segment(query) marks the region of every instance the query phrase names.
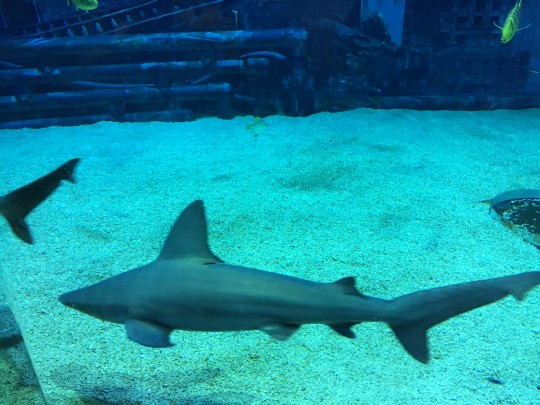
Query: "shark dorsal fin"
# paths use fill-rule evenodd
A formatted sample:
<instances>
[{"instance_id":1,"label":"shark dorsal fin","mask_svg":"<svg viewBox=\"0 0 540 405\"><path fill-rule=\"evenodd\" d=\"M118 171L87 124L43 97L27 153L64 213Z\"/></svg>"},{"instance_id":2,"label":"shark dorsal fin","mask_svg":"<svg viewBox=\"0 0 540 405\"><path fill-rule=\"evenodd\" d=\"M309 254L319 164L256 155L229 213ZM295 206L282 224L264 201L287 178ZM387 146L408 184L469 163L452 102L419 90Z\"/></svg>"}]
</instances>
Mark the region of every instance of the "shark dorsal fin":
<instances>
[{"instance_id":1,"label":"shark dorsal fin","mask_svg":"<svg viewBox=\"0 0 540 405\"><path fill-rule=\"evenodd\" d=\"M353 277L347 277L340 279L332 283L331 283L340 288L342 292L348 295L353 295L357 296L364 297L364 295L360 293L357 289L355 285L355 278Z\"/></svg>"},{"instance_id":2,"label":"shark dorsal fin","mask_svg":"<svg viewBox=\"0 0 540 405\"><path fill-rule=\"evenodd\" d=\"M222 263L223 261L214 255L210 250L208 245L207 226L203 201L197 200L187 206L180 215L173 226L165 242L158 258L163 260L186 259L202 260L203 264Z\"/></svg>"}]
</instances>

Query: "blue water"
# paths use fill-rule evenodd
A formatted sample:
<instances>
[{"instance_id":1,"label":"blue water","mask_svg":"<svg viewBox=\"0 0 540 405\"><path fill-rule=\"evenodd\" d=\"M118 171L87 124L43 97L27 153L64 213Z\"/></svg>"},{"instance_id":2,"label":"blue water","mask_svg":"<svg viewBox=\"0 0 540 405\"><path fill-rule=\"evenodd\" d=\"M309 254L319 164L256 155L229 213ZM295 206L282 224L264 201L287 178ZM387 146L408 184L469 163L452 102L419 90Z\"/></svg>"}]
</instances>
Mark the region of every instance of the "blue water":
<instances>
[{"instance_id":1,"label":"blue water","mask_svg":"<svg viewBox=\"0 0 540 405\"><path fill-rule=\"evenodd\" d=\"M210 246L226 262L328 283L349 275L357 276L357 289L368 295L389 298L422 289L539 269L539 251L493 220L481 201L511 188L537 187L537 110L469 113L359 110L336 114L320 114L305 118L267 117L255 134L249 117L230 120L206 119L184 124L126 124L104 123L83 127L2 132L0 140L6 168L25 168L19 171L2 170L2 182L8 191L42 174L73 157L82 158L75 185L65 184L29 217L36 243L30 247L15 239L5 226L1 235L6 288L48 403L67 404L90 398L123 403L333 403L472 403L501 402L534 403L538 401L540 294L536 289L521 303L508 299L451 320L429 331L432 360L426 367L407 356L386 325L365 323L354 327L358 339L347 340L323 325L303 326L288 342L277 342L260 332L211 333L176 331L172 334L173 349L150 349L129 342L121 325L105 323L65 307L56 300L60 294L95 282L154 260L176 215L192 200L203 199L207 208Z\"/></svg>"},{"instance_id":2,"label":"blue water","mask_svg":"<svg viewBox=\"0 0 540 405\"><path fill-rule=\"evenodd\" d=\"M81 158L74 185L66 182L27 218L35 243L27 246L0 222L0 404L82 404L97 401L122 404L410 404L414 403L505 404L540 404L540 287L519 303L511 297L444 322L429 331L431 362L426 366L409 357L386 324L366 323L353 326L357 339L345 339L325 325L303 325L287 342L279 342L259 331L214 333L173 331L171 349L150 349L129 341L124 326L101 321L61 305L59 295L95 283L155 260L176 217L192 200L203 199L207 212L210 247L225 262L325 283L353 275L360 293L388 299L419 290L539 270L540 251L492 218L484 201L512 189L539 189L540 55L539 36L540 0L523 0L514 38L503 44L499 27L516 5L515 0L485 1L366 0L298 1L265 0L101 1L86 10L76 9L72 0L19 1L0 3L0 196L42 176L70 159Z\"/></svg>"}]
</instances>

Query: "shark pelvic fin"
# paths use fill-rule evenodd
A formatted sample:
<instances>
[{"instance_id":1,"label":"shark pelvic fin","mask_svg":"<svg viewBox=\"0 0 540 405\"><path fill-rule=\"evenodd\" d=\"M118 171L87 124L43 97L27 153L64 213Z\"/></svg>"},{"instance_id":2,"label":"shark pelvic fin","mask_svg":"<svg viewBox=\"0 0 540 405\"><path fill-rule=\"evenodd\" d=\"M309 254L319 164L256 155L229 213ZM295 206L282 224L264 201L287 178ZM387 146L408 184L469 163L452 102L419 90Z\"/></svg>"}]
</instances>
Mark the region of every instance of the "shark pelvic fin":
<instances>
[{"instance_id":1,"label":"shark pelvic fin","mask_svg":"<svg viewBox=\"0 0 540 405\"><path fill-rule=\"evenodd\" d=\"M174 346L170 341L169 336L172 330L170 329L154 323L146 321L134 319L130 319L124 323L127 333L128 338L133 341L144 346L156 348L161 348Z\"/></svg>"},{"instance_id":2,"label":"shark pelvic fin","mask_svg":"<svg viewBox=\"0 0 540 405\"><path fill-rule=\"evenodd\" d=\"M172 228L165 242L158 258L164 260L187 259L195 259L202 260L202 264L223 263L223 261L213 254L208 246L207 225L204 207L202 200L196 200L186 207L179 216Z\"/></svg>"},{"instance_id":3,"label":"shark pelvic fin","mask_svg":"<svg viewBox=\"0 0 540 405\"><path fill-rule=\"evenodd\" d=\"M260 330L266 333L273 338L277 340L283 341L288 339L294 333L299 329L300 325L296 324L274 323L276 324L267 324L260 328Z\"/></svg>"},{"instance_id":4,"label":"shark pelvic fin","mask_svg":"<svg viewBox=\"0 0 540 405\"><path fill-rule=\"evenodd\" d=\"M356 337L354 332L350 329L358 323L344 323L342 324L329 324L328 326L334 330L334 331L347 338L353 339Z\"/></svg>"}]
</instances>

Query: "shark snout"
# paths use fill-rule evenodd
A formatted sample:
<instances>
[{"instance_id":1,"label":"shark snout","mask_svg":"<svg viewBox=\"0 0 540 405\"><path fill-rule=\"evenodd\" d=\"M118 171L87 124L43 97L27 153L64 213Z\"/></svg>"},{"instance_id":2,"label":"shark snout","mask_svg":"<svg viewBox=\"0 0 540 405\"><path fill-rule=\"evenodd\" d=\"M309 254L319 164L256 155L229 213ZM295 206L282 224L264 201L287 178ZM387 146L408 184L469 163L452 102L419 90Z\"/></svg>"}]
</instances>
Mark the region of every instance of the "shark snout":
<instances>
[{"instance_id":1,"label":"shark snout","mask_svg":"<svg viewBox=\"0 0 540 405\"><path fill-rule=\"evenodd\" d=\"M112 322L123 323L128 314L127 307L123 305L119 305L114 295L112 298L107 294L96 294L96 289L92 286L71 291L59 296L59 300L63 305L94 317L98 319Z\"/></svg>"},{"instance_id":2,"label":"shark snout","mask_svg":"<svg viewBox=\"0 0 540 405\"><path fill-rule=\"evenodd\" d=\"M69 307L72 308L76 309L76 305L74 301L71 293L64 293L66 294L63 294L59 297L59 301L64 305Z\"/></svg>"},{"instance_id":3,"label":"shark snout","mask_svg":"<svg viewBox=\"0 0 540 405\"><path fill-rule=\"evenodd\" d=\"M86 292L83 290L75 290L63 294L59 296L59 301L64 305L70 308L86 313L90 313L91 306L86 296Z\"/></svg>"}]
</instances>

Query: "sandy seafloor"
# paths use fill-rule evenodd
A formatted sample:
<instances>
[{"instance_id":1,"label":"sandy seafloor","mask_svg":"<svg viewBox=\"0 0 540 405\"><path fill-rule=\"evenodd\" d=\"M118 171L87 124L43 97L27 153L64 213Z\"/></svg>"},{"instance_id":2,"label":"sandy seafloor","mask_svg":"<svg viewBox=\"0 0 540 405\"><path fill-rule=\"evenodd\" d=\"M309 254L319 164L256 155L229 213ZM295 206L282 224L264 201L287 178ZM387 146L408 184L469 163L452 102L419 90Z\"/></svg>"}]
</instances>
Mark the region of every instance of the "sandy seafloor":
<instances>
[{"instance_id":1,"label":"sandy seafloor","mask_svg":"<svg viewBox=\"0 0 540 405\"><path fill-rule=\"evenodd\" d=\"M81 157L76 186L66 183L28 218L36 241L31 247L15 239L3 223L0 234L5 284L48 404L85 404L94 399L122 404L345 404L459 403L464 404L540 404L540 287L520 303L510 298L435 326L430 332L432 360L428 366L416 362L406 354L385 324L356 325L357 340L344 339L325 325L305 325L288 342L276 342L261 332L210 333L174 331L172 349L149 349L127 340L123 326L100 321L60 305L57 298L61 293L93 283L153 260L178 213L194 199L204 199L208 215L210 245L215 253L228 262L324 282L355 274L360 292L387 299L421 289L540 269L540 251L524 242L489 216L487 206L477 202L514 188L540 188L540 110L480 112L429 112L360 110L335 114L324 113L305 118L265 117L266 128L247 129L253 118L203 119L193 123L99 124L90 126L0 132L1 161L0 180L2 194L39 177L72 157Z\"/></svg>"}]
</instances>

